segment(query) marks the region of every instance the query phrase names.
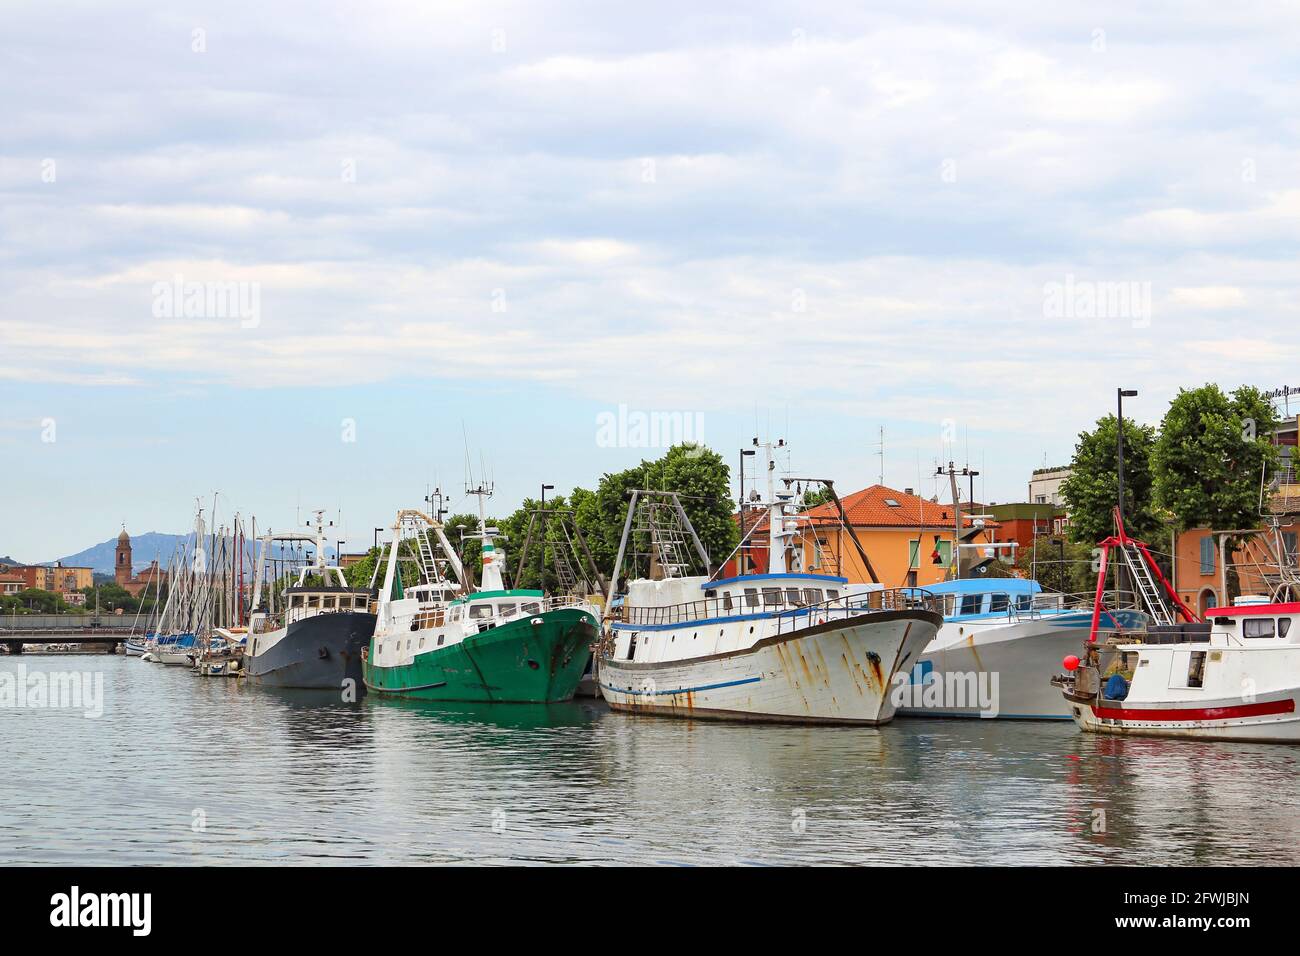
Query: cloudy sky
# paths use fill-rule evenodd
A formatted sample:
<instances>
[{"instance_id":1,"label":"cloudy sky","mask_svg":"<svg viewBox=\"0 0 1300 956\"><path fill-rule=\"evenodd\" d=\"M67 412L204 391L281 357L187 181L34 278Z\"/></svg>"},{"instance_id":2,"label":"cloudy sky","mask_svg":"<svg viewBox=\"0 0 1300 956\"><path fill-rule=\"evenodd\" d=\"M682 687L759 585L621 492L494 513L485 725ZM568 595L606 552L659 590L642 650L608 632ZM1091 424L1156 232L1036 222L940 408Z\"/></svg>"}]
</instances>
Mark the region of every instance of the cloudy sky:
<instances>
[{"instance_id":1,"label":"cloudy sky","mask_svg":"<svg viewBox=\"0 0 1300 956\"><path fill-rule=\"evenodd\" d=\"M1180 385L1299 385L1300 9L1295 5L1081 3L1073 13L1037 3L753 3L63 3L7 1L0 17L0 336L0 555L43 561L128 530L183 530L200 494L286 531L299 506L337 511L354 546L439 482L464 506L465 443L496 479L500 512L543 483L582 485L658 451L598 437L601 413L683 413L728 460L755 435L789 440L794 471L832 475L846 491L877 481L882 426L886 483L933 491L936 459L968 460L983 473L977 497L1019 501L1033 466L1068 461L1077 431L1111 408L1116 385L1142 390L1126 408L1153 422Z\"/></svg>"}]
</instances>

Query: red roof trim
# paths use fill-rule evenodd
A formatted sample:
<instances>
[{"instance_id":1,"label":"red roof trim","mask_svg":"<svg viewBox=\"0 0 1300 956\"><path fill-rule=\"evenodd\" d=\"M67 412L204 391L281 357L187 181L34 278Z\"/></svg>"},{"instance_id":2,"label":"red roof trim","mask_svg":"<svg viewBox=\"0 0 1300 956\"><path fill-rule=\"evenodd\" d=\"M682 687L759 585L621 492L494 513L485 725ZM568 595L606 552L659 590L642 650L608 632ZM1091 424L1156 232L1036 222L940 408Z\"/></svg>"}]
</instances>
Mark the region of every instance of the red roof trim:
<instances>
[{"instance_id":1,"label":"red roof trim","mask_svg":"<svg viewBox=\"0 0 1300 956\"><path fill-rule=\"evenodd\" d=\"M1208 609L1205 617L1218 616L1288 615L1293 614L1300 614L1300 601L1291 603L1247 605Z\"/></svg>"}]
</instances>

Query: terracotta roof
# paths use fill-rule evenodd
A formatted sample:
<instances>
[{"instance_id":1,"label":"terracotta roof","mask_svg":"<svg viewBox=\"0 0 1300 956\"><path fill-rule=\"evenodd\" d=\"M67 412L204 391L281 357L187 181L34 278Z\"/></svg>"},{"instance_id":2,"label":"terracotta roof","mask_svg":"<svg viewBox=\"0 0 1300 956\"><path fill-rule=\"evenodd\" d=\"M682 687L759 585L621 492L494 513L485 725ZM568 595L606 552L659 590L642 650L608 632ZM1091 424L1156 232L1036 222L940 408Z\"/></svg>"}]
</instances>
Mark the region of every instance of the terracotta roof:
<instances>
[{"instance_id":1,"label":"terracotta roof","mask_svg":"<svg viewBox=\"0 0 1300 956\"><path fill-rule=\"evenodd\" d=\"M950 528L953 523L953 505L936 503L922 497L880 485L874 485L840 499L850 524L856 527L932 527ZM838 522L838 515L833 503L828 502L804 513L814 521ZM986 527L997 527L997 522L986 520ZM964 516L963 525L969 525L969 519Z\"/></svg>"}]
</instances>

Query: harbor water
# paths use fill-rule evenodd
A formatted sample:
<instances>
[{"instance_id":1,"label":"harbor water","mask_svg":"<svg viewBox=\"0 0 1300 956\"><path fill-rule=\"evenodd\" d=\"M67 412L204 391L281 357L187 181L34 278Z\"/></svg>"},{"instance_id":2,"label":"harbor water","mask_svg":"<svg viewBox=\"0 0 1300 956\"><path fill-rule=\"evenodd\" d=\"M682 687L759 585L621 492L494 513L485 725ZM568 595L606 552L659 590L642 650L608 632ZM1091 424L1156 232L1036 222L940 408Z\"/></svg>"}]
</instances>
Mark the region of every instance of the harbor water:
<instances>
[{"instance_id":1,"label":"harbor water","mask_svg":"<svg viewBox=\"0 0 1300 956\"><path fill-rule=\"evenodd\" d=\"M440 705L368 698L345 704L334 694L272 690L128 658L93 655L0 656L0 675L84 672L102 675L102 713L8 701L0 711L6 772L0 776L0 859L19 864L274 864L575 863L677 865L882 864L1300 864L1294 833L1300 828L1300 748L1084 735L1072 723L901 719L879 729L686 721L621 714L589 699L561 705Z\"/></svg>"}]
</instances>

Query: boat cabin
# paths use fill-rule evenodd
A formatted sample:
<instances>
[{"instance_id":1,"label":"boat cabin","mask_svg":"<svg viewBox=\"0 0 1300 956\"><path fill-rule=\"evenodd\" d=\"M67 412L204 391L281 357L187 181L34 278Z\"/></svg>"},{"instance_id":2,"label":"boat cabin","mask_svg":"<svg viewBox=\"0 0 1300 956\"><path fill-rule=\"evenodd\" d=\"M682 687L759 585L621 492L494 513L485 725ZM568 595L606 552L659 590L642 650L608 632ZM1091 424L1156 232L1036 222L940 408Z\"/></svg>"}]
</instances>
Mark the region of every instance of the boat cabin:
<instances>
[{"instance_id":1,"label":"boat cabin","mask_svg":"<svg viewBox=\"0 0 1300 956\"><path fill-rule=\"evenodd\" d=\"M1006 619L1010 614L1060 608L1064 596L1045 594L1037 581L1020 578L964 578L927 585L924 590L944 600L943 614L946 620L954 621L986 619Z\"/></svg>"}]
</instances>

